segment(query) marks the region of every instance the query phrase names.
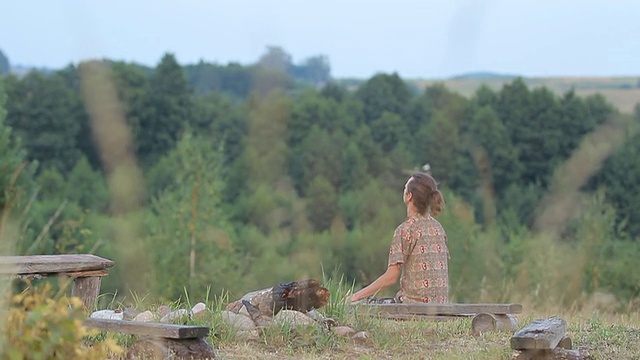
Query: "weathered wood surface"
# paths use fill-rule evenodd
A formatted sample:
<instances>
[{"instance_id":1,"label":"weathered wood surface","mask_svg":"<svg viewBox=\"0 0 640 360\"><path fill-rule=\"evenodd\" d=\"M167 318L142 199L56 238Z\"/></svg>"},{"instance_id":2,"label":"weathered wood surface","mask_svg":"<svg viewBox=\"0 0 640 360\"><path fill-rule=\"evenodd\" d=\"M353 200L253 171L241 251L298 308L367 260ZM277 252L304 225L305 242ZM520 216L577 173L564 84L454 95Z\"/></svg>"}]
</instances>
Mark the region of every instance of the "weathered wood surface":
<instances>
[{"instance_id":1,"label":"weathered wood surface","mask_svg":"<svg viewBox=\"0 0 640 360\"><path fill-rule=\"evenodd\" d=\"M115 262L111 260L103 258L90 254L66 254L62 255L42 255L20 256L0 256L0 274L28 275L29 274L72 274L78 276L83 276L76 273L98 270L103 270L114 266ZM90 276L97 276L93 274Z\"/></svg>"},{"instance_id":2,"label":"weathered wood surface","mask_svg":"<svg viewBox=\"0 0 640 360\"><path fill-rule=\"evenodd\" d=\"M560 318L554 317L551 318L534 320L533 322L518 331L511 337L510 342L511 348L517 350L540 349L552 349L556 348L562 338L564 337L567 326L566 321Z\"/></svg>"},{"instance_id":3,"label":"weathered wood surface","mask_svg":"<svg viewBox=\"0 0 640 360\"><path fill-rule=\"evenodd\" d=\"M216 359L217 357L214 349L202 338L179 339L157 338L142 338L131 345L127 351L126 359L162 359L173 360L177 359L192 360Z\"/></svg>"},{"instance_id":4,"label":"weathered wood surface","mask_svg":"<svg viewBox=\"0 0 640 360\"><path fill-rule=\"evenodd\" d=\"M93 309L96 300L100 292L101 282L101 277L76 277L74 281L71 291L71 296L80 298L82 300L84 307L88 310Z\"/></svg>"},{"instance_id":5,"label":"weathered wood surface","mask_svg":"<svg viewBox=\"0 0 640 360\"><path fill-rule=\"evenodd\" d=\"M468 303L400 303L398 304L355 304L354 306L376 313L399 314L430 315L474 315L480 313L503 314L517 314L522 313L522 305L518 304L503 304L481 303L474 304Z\"/></svg>"},{"instance_id":6,"label":"weathered wood surface","mask_svg":"<svg viewBox=\"0 0 640 360\"><path fill-rule=\"evenodd\" d=\"M473 314L451 315L432 315L410 314L396 314L381 312L373 314L373 315L378 318L397 320L417 320L440 321L450 321L462 318L466 318L474 316Z\"/></svg>"},{"instance_id":7,"label":"weathered wood surface","mask_svg":"<svg viewBox=\"0 0 640 360\"><path fill-rule=\"evenodd\" d=\"M519 352L512 357L512 360L595 360L588 352L580 350L570 350L562 348L557 348L555 349L534 349L522 351Z\"/></svg>"},{"instance_id":8,"label":"weathered wood surface","mask_svg":"<svg viewBox=\"0 0 640 360\"><path fill-rule=\"evenodd\" d=\"M207 337L210 332L209 327L150 322L141 322L125 320L99 319L95 318L90 318L85 320L86 327L96 328L104 331L108 331L125 333L149 337L176 339L187 339L203 337Z\"/></svg>"}]
</instances>

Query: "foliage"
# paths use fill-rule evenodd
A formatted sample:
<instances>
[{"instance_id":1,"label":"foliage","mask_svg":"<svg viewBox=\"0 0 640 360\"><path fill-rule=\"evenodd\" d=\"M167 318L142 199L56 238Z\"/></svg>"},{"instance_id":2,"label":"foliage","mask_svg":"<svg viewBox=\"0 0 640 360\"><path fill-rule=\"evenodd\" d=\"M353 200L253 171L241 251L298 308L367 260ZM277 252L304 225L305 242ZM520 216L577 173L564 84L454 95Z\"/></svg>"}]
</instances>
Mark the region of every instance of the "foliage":
<instances>
[{"instance_id":1,"label":"foliage","mask_svg":"<svg viewBox=\"0 0 640 360\"><path fill-rule=\"evenodd\" d=\"M582 97L571 91L559 97L544 87L529 89L523 79L517 79L496 90L481 86L469 99L437 83L418 94L397 74L378 74L366 80L331 82L327 58L313 57L296 64L285 50L272 46L253 66L204 64L180 66L172 54L165 54L155 68L110 61L115 88L134 140L123 152L139 156L147 188L129 196L144 200L126 219L113 215L112 194L121 193L121 185L112 181L107 191L99 152L93 142L91 124L79 96L79 74L73 66L50 74L31 73L21 78L9 76L2 80L7 86L6 120L0 126L0 182L19 212L20 243L17 250L42 253L99 251L119 264L104 281L104 288L114 292L131 282L148 284L154 295L165 299L180 297L186 288L197 298L209 289L234 295L281 281L319 275L322 267L332 269L330 274L361 287L384 271L391 234L406 214L400 196L403 183L414 168L430 171L439 181L448 205L440 218L449 236L451 298L465 301L522 299L523 294L536 294L531 303L552 299L570 305L600 291L610 292L623 301L640 295L636 277L624 275L638 249L636 198L637 118L618 113L599 95ZM626 141L612 154L584 189L566 189L579 198L558 233L542 234L544 227L534 226L542 216L563 209L546 207L556 171L568 162L586 138L609 121L629 123ZM36 191L31 188L33 168L18 171L28 158L37 166ZM145 262L157 264L130 276L132 266ZM564 271L563 264L571 264L575 271ZM7 193L15 173L20 175ZM132 231L130 221L142 224Z\"/></svg>"},{"instance_id":2,"label":"foliage","mask_svg":"<svg viewBox=\"0 0 640 360\"><path fill-rule=\"evenodd\" d=\"M48 282L41 287L35 287L27 282L28 289L21 293L14 296L8 312L4 316L4 326L0 334L0 359L102 359L121 353L122 349L111 337L91 344L87 342L88 338L98 335L99 331L86 328L83 324L86 314L80 299L76 297L69 298L63 297L56 299L52 296L51 288Z\"/></svg>"},{"instance_id":3,"label":"foliage","mask_svg":"<svg viewBox=\"0 0 640 360\"><path fill-rule=\"evenodd\" d=\"M9 60L7 56L0 49L0 76L7 75L9 72L11 68Z\"/></svg>"}]
</instances>

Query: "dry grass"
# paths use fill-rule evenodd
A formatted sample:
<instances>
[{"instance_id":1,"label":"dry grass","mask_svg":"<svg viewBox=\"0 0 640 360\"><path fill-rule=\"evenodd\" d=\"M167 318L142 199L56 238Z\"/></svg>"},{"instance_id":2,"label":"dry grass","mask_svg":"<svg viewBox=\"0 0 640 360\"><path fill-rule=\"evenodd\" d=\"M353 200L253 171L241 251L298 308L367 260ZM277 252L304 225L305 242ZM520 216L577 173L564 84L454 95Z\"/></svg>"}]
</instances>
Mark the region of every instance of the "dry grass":
<instances>
[{"instance_id":1,"label":"dry grass","mask_svg":"<svg viewBox=\"0 0 640 360\"><path fill-rule=\"evenodd\" d=\"M358 328L370 332L370 339L364 344L356 343L349 339L335 339L331 346L318 347L309 335L302 332L290 337L288 342L283 340L288 337L281 337L271 334L254 341L232 341L217 344L219 359L354 359L510 359L514 353L509 346L511 332L496 332L475 336L471 334L471 318L464 318L450 321L400 321L377 319L369 322L368 327ZM573 339L573 348L588 352L596 359L638 359L640 355L640 320L637 315L603 315L594 313L590 315L561 315L569 324L567 335ZM555 314L531 312L517 317L521 327L534 319L552 316ZM336 336L325 333L324 337Z\"/></svg>"},{"instance_id":2,"label":"dry grass","mask_svg":"<svg viewBox=\"0 0 640 360\"><path fill-rule=\"evenodd\" d=\"M573 88L578 96L586 96L598 93L602 95L622 113L632 113L636 104L640 103L640 89L638 85L640 81L640 77L612 77L592 78L570 77L564 78L559 77L555 78L524 78L525 83L531 88L544 86L558 95L562 95ZM472 96L479 87L484 84L494 90L500 90L503 85L513 82L513 78L489 78L487 79L462 79L434 80L416 79L407 81L416 86L421 90L435 83L442 83L448 88L465 96Z\"/></svg>"}]
</instances>

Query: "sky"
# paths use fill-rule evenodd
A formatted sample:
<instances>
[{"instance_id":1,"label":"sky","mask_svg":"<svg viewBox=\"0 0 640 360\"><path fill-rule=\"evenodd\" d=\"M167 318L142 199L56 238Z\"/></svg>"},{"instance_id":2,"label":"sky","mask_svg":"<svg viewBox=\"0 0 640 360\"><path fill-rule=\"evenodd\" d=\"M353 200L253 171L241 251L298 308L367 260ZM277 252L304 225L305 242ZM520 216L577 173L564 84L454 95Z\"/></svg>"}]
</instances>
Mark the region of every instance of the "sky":
<instances>
[{"instance_id":1,"label":"sky","mask_svg":"<svg viewBox=\"0 0 640 360\"><path fill-rule=\"evenodd\" d=\"M222 64L233 62L248 64L256 62L269 46L279 46L289 53L297 65L310 56L324 55L329 58L332 75L337 78L367 78L381 72L396 72L403 78L439 79L467 73L484 71L530 77L571 76L640 76L640 0L327 0L317 1L295 0L120 0L100 1L66 0L62 1L6 0L0 6L0 48L13 65L43 67L57 69L89 59L109 59L156 66L165 53L173 53L182 66L201 61Z\"/></svg>"}]
</instances>

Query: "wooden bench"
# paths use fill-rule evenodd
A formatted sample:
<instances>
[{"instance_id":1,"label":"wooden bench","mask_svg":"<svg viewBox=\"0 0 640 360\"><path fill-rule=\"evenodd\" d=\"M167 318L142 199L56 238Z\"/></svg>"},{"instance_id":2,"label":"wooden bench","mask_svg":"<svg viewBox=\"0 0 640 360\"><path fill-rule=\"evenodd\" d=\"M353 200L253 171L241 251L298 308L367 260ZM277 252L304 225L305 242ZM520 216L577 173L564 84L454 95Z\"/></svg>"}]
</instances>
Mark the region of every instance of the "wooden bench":
<instances>
[{"instance_id":1,"label":"wooden bench","mask_svg":"<svg viewBox=\"0 0 640 360\"><path fill-rule=\"evenodd\" d=\"M100 291L101 281L102 277L108 275L108 269L114 266L114 261L89 254L65 254L61 255L40 255L18 256L0 256L0 274L21 277L32 278L44 278L50 276L65 276L73 279L73 283L71 291L71 296L78 296L82 301L87 310L93 309Z\"/></svg>"},{"instance_id":2,"label":"wooden bench","mask_svg":"<svg viewBox=\"0 0 640 360\"><path fill-rule=\"evenodd\" d=\"M513 314L518 314L522 313L522 305L509 303L502 304L498 303L396 303L392 304L360 304L354 305L365 309L369 314L384 318L400 320L420 319L433 320L450 320L462 317L473 317L472 324L472 330L475 335L488 331L502 330L505 331L515 331L517 327L517 321Z\"/></svg>"},{"instance_id":3,"label":"wooden bench","mask_svg":"<svg viewBox=\"0 0 640 360\"><path fill-rule=\"evenodd\" d=\"M572 342L570 338L565 335L567 324L565 320L555 317L544 319L538 319L514 333L510 340L511 348L519 352L513 359L520 360L581 360L591 358L588 354L581 353L579 350L572 350Z\"/></svg>"},{"instance_id":4,"label":"wooden bench","mask_svg":"<svg viewBox=\"0 0 640 360\"><path fill-rule=\"evenodd\" d=\"M84 321L86 326L104 331L125 333L140 336L139 340L128 348L128 358L144 358L149 355L153 358L176 359L216 359L215 351L205 339L210 333L210 328L201 326L183 325L164 323L90 318Z\"/></svg>"}]
</instances>

